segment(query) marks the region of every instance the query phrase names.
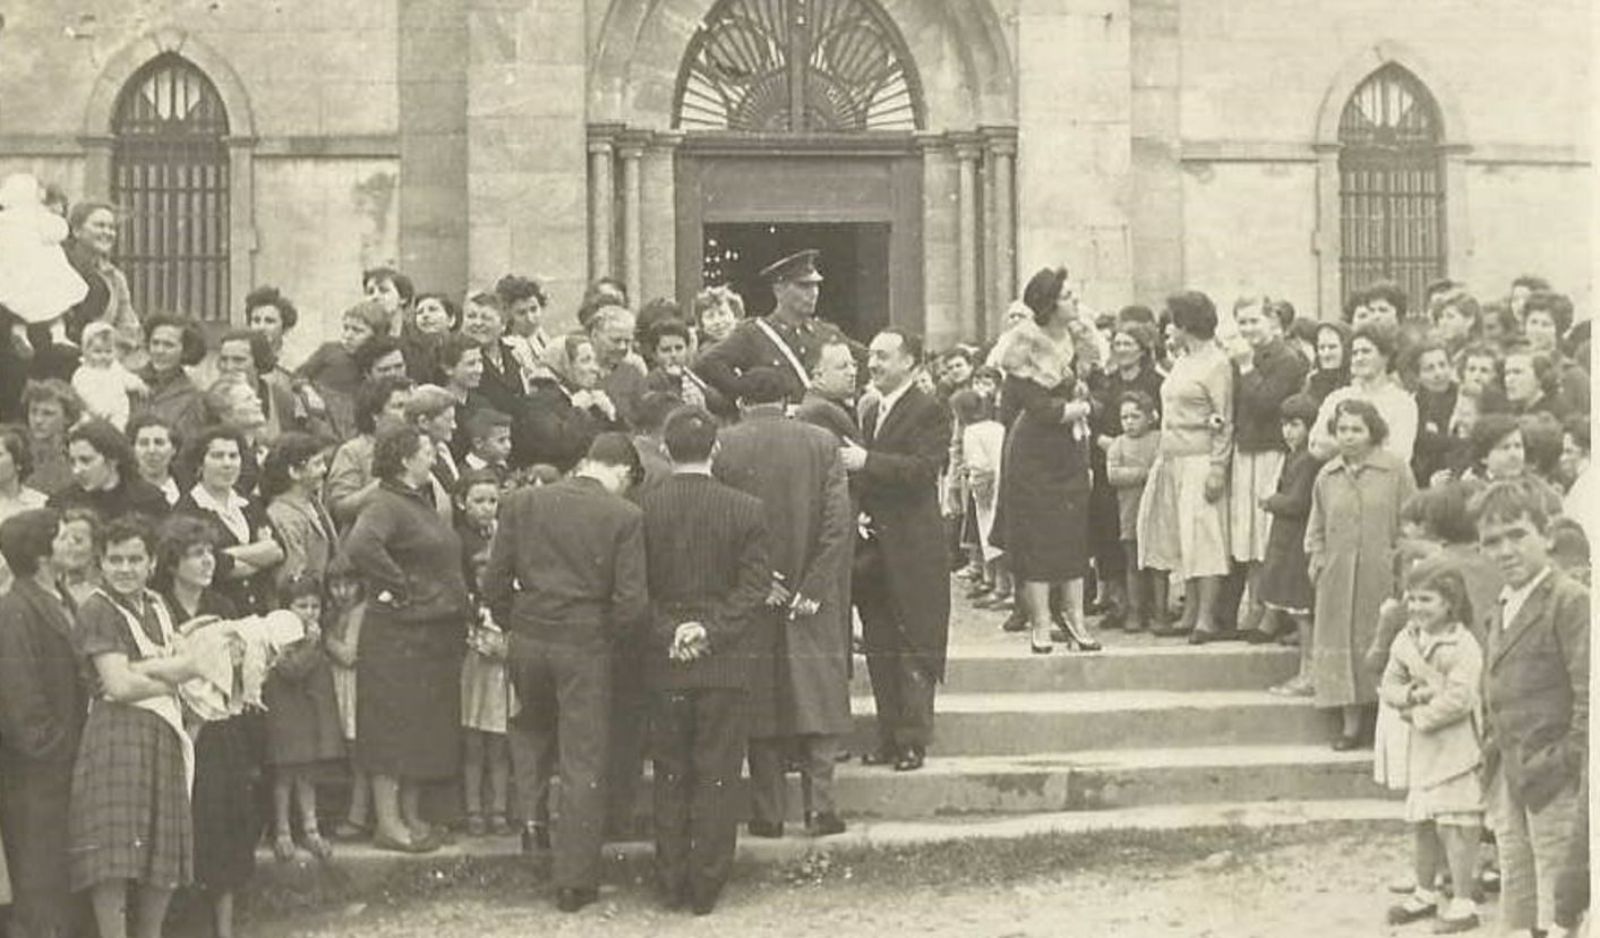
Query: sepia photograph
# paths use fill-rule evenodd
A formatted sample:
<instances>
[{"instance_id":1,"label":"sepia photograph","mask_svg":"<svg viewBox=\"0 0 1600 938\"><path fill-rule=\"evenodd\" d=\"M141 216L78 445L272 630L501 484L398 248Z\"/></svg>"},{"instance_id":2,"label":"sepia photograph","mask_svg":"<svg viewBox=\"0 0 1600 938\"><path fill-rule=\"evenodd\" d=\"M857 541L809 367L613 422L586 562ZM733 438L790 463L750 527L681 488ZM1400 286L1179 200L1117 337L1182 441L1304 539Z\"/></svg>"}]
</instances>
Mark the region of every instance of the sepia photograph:
<instances>
[{"instance_id":1,"label":"sepia photograph","mask_svg":"<svg viewBox=\"0 0 1600 938\"><path fill-rule=\"evenodd\" d=\"M1584 938L1590 933L1590 539L1600 528L1600 485L1591 468L1598 6L1587 0L296 0L0 0L0 938L510 938L524 935L821 938L1279 938Z\"/></svg>"}]
</instances>

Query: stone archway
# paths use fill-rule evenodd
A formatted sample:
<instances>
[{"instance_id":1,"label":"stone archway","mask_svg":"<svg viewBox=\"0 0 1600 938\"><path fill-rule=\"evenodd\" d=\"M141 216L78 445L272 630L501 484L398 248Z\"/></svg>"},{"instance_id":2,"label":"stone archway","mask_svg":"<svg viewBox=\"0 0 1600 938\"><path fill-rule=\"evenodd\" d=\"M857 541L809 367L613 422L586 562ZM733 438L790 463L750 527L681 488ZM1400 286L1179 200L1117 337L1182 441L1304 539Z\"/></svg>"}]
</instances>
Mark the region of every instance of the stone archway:
<instances>
[{"instance_id":1,"label":"stone archway","mask_svg":"<svg viewBox=\"0 0 1600 938\"><path fill-rule=\"evenodd\" d=\"M200 38L180 29L164 29L147 34L129 43L111 57L98 76L88 98L82 127L86 161L84 186L85 198L106 199L110 197L113 147L112 122L123 88L146 64L164 54L177 54L199 69L211 81L227 112L229 131L226 141L229 158L229 312L242 314L243 298L254 282L255 245L253 159L257 133L255 115L245 86L226 58Z\"/></svg>"}]
</instances>

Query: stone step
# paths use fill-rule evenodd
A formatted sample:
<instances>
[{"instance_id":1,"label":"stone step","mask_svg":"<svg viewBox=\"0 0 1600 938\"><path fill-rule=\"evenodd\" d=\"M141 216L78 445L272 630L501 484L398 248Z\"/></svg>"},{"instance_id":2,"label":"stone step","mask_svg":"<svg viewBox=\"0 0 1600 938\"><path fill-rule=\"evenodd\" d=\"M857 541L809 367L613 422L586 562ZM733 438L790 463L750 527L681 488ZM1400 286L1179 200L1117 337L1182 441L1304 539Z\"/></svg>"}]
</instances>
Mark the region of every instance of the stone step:
<instances>
[{"instance_id":1,"label":"stone step","mask_svg":"<svg viewBox=\"0 0 1600 938\"><path fill-rule=\"evenodd\" d=\"M1385 791L1371 780L1371 752L1338 753L1325 745L1233 746L1044 753L1022 756L930 757L923 770L907 773L853 764L839 766L835 789L841 813L849 818L906 819L1102 810L1149 806L1243 801L1334 800L1387 797ZM791 776L788 802L794 821L802 816L799 777Z\"/></svg>"},{"instance_id":2,"label":"stone step","mask_svg":"<svg viewBox=\"0 0 1600 938\"><path fill-rule=\"evenodd\" d=\"M934 739L930 752L938 756L1012 756L1051 752L1246 745L1317 744L1332 739L1332 718L1314 708L1308 700L1281 698L1264 691L1134 691L966 694L941 692L937 697ZM871 695L852 698L855 730L847 744L852 752L862 752L876 743L875 712Z\"/></svg>"},{"instance_id":3,"label":"stone step","mask_svg":"<svg viewBox=\"0 0 1600 938\"><path fill-rule=\"evenodd\" d=\"M966 693L1151 690L1170 691L1261 690L1287 680L1297 671L1298 651L1292 648L1226 643L1195 647L1184 644L1109 647L1098 653L1066 653L1061 649L1050 655L1031 655L1023 637L1017 644L952 647L941 692ZM870 684L864 657L856 656L851 693L869 696Z\"/></svg>"}]
</instances>

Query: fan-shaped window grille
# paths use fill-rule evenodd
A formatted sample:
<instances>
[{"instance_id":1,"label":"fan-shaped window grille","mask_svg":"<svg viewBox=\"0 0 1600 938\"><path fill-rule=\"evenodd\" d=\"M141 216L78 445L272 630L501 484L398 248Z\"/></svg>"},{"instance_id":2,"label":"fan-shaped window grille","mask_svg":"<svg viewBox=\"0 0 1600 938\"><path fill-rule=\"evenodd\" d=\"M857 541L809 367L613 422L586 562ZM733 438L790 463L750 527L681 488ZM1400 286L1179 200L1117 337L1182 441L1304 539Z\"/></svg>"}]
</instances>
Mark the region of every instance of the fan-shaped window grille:
<instances>
[{"instance_id":1,"label":"fan-shaped window grille","mask_svg":"<svg viewBox=\"0 0 1600 938\"><path fill-rule=\"evenodd\" d=\"M1373 73L1354 92L1342 112L1339 134L1342 146L1340 156L1342 257L1341 268L1344 297L1379 279L1397 280L1414 303L1421 301L1427 282L1445 275L1445 189L1441 145L1443 134L1437 106L1425 86L1406 69L1391 63Z\"/></svg>"},{"instance_id":2,"label":"fan-shaped window grille","mask_svg":"<svg viewBox=\"0 0 1600 938\"><path fill-rule=\"evenodd\" d=\"M112 183L113 198L125 214L114 260L128 277L135 307L144 315L163 310L186 313L205 320L226 320L228 312L229 280L229 157L225 139L229 129L225 108L212 82L189 62L171 53L151 61L129 81L119 100L112 125L115 137Z\"/></svg>"},{"instance_id":3,"label":"fan-shaped window grille","mask_svg":"<svg viewBox=\"0 0 1600 938\"><path fill-rule=\"evenodd\" d=\"M687 130L725 130L774 133L842 132L918 129L923 123L921 90L910 56L891 20L870 0L720 0L702 23L689 46L679 79L675 105L675 126Z\"/></svg>"}]
</instances>

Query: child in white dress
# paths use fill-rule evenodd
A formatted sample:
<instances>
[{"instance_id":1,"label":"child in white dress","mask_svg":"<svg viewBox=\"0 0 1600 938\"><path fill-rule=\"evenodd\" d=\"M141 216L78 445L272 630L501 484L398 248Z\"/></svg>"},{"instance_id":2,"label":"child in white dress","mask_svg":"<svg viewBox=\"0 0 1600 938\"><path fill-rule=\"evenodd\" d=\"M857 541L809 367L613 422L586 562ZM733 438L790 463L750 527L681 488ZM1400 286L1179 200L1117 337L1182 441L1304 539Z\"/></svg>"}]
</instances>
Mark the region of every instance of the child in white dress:
<instances>
[{"instance_id":1,"label":"child in white dress","mask_svg":"<svg viewBox=\"0 0 1600 938\"><path fill-rule=\"evenodd\" d=\"M122 364L118 359L115 328L109 323L98 321L86 325L82 334L82 356L80 365L73 374L71 384L83 402L89 416L108 421L122 431L126 428L134 398L142 399L149 391L145 382Z\"/></svg>"}]
</instances>

